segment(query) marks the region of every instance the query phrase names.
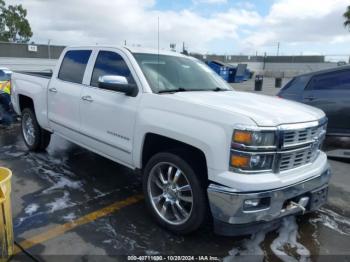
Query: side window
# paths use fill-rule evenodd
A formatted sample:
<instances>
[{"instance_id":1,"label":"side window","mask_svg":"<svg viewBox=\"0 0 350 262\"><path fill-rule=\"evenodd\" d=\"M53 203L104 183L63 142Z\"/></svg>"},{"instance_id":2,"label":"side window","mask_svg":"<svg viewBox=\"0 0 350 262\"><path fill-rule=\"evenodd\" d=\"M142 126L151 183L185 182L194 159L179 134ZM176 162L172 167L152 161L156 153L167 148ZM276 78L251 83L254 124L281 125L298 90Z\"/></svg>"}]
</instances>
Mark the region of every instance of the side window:
<instances>
[{"instance_id":1,"label":"side window","mask_svg":"<svg viewBox=\"0 0 350 262\"><path fill-rule=\"evenodd\" d=\"M305 87L310 79L310 76L306 75L304 76L299 76L294 78L283 87L282 91L284 92L293 93L298 92L302 92Z\"/></svg>"},{"instance_id":2,"label":"side window","mask_svg":"<svg viewBox=\"0 0 350 262\"><path fill-rule=\"evenodd\" d=\"M123 76L126 77L129 83L135 83L135 82L129 69L123 58L118 54L114 52L106 51L100 51L97 57L95 65L93 70L91 82L91 86L98 87L98 80L100 76L113 75Z\"/></svg>"},{"instance_id":3,"label":"side window","mask_svg":"<svg viewBox=\"0 0 350 262\"><path fill-rule=\"evenodd\" d=\"M66 53L62 62L61 67L59 71L58 78L62 80L71 82L81 84L83 80L85 70L89 59L92 52L91 50L71 50Z\"/></svg>"},{"instance_id":4,"label":"side window","mask_svg":"<svg viewBox=\"0 0 350 262\"><path fill-rule=\"evenodd\" d=\"M350 90L350 70L341 70L343 71L339 71L322 74L314 77L313 78L310 84L310 89L315 90L343 90L345 89Z\"/></svg>"}]
</instances>

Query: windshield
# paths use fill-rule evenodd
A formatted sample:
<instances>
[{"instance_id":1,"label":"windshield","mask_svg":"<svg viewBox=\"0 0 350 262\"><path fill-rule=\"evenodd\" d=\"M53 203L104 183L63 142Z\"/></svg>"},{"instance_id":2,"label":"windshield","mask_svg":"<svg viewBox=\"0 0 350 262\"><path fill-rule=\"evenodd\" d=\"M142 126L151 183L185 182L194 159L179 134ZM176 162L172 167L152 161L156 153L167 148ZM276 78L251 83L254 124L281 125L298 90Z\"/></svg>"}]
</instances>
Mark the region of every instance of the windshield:
<instances>
[{"instance_id":1,"label":"windshield","mask_svg":"<svg viewBox=\"0 0 350 262\"><path fill-rule=\"evenodd\" d=\"M142 70L153 92L157 93L183 91L230 91L234 89L229 85L211 69L206 65L197 59L167 55L147 54L136 53L134 56Z\"/></svg>"}]
</instances>

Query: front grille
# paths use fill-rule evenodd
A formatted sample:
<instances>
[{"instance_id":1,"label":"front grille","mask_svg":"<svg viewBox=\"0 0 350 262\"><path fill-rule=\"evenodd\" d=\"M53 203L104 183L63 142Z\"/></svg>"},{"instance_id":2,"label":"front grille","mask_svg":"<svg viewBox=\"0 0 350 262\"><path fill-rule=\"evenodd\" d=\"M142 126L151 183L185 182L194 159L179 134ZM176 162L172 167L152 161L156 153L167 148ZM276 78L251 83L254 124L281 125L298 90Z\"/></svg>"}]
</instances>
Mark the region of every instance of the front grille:
<instances>
[{"instance_id":1,"label":"front grille","mask_svg":"<svg viewBox=\"0 0 350 262\"><path fill-rule=\"evenodd\" d=\"M279 171L283 171L296 168L310 163L314 161L314 160L317 156L319 147L309 148L289 153L288 152L284 153L281 153L279 165Z\"/></svg>"},{"instance_id":2,"label":"front grille","mask_svg":"<svg viewBox=\"0 0 350 262\"><path fill-rule=\"evenodd\" d=\"M238 168L233 168L230 161L230 170L236 171L240 173L260 173L273 172L277 174L282 173L301 167L305 166L314 162L320 154L322 145L326 135L327 117L316 121L301 123L279 125L278 127L260 130L252 129L247 131L274 132L275 136L275 147L267 146L252 147L243 148L237 147L233 142L231 145L231 151L239 154L263 156L263 159L273 159L270 167L265 160L264 165L268 168L252 170L242 170ZM259 159L258 157L253 160Z\"/></svg>"},{"instance_id":3,"label":"front grille","mask_svg":"<svg viewBox=\"0 0 350 262\"><path fill-rule=\"evenodd\" d=\"M321 125L299 129L290 129L284 130L283 135L283 139L282 150L279 154L278 168L280 172L300 167L313 162L317 157L325 136L327 123L326 122ZM288 149L293 147L293 150Z\"/></svg>"},{"instance_id":4,"label":"front grille","mask_svg":"<svg viewBox=\"0 0 350 262\"><path fill-rule=\"evenodd\" d=\"M321 125L323 126L318 126L301 129L293 130L288 130L284 131L283 139L284 139L283 147L290 147L308 143L310 143L320 138L325 129L325 126Z\"/></svg>"}]
</instances>

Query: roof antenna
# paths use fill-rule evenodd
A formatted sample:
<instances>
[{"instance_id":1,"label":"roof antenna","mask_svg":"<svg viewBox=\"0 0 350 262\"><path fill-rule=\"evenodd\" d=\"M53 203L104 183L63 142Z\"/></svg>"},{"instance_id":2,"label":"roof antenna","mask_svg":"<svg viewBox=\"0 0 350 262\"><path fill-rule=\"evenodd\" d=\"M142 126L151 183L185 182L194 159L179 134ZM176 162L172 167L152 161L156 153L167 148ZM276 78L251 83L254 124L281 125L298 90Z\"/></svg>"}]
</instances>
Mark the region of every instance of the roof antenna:
<instances>
[{"instance_id":1,"label":"roof antenna","mask_svg":"<svg viewBox=\"0 0 350 262\"><path fill-rule=\"evenodd\" d=\"M157 58L157 86L158 84L157 88L159 92L159 51L160 45L159 47L160 43L159 45L160 41L160 28L159 24L161 23L159 23L160 19L158 15L158 27L157 42L157 47L158 51Z\"/></svg>"}]
</instances>

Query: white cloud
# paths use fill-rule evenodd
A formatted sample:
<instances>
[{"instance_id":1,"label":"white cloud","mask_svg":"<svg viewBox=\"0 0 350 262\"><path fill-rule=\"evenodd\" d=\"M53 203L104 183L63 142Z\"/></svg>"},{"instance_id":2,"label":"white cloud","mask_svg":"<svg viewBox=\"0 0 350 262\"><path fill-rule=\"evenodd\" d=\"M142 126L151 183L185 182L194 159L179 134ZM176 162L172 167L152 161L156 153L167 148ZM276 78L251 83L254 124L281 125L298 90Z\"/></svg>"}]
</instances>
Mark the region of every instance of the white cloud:
<instances>
[{"instance_id":1,"label":"white cloud","mask_svg":"<svg viewBox=\"0 0 350 262\"><path fill-rule=\"evenodd\" d=\"M8 3L22 3L28 10L28 15L34 34L33 40L43 42L51 39L53 44L121 44L126 40L128 44L138 44L149 47L157 47L157 18L160 17L160 42L162 48L169 48L169 43L176 43L179 48L184 40L191 51L223 53L225 51L246 52L263 51L281 42L282 48L298 48L302 51L318 52L322 49L333 47L336 53L339 45L345 46L350 43L349 32L344 28L342 14L350 0L283 0L265 1L272 4L267 15L263 16L258 13L258 8L248 1L238 1L232 4L225 0L192 0L197 3L206 4L208 9L218 4L226 4L227 9L220 12L214 11L208 16L202 15L191 4L186 8L177 12L169 10L155 10L156 0L120 0L116 1L104 0L61 0L57 1L35 0L7 0ZM314 45L320 49L314 50Z\"/></svg>"},{"instance_id":2,"label":"white cloud","mask_svg":"<svg viewBox=\"0 0 350 262\"><path fill-rule=\"evenodd\" d=\"M153 9L155 2L151 0L120 0L116 1L104 0L95 1L75 0L46 1L41 0L23 0L15 2L21 2L28 10L28 15L34 34L33 39L43 41L47 39L52 39L52 43L69 44L121 44L125 40L130 44L139 44L143 46L157 47L157 21L159 15L160 21L160 31L161 47L168 48L170 43L176 43L180 47L183 40L191 50L206 51L208 43L216 39L227 38L230 42L239 37L238 30L241 25L253 25L258 23L260 16L256 11L238 10L231 9L221 13L214 13L209 17L202 16L191 10L187 9L177 12L167 10L163 11Z\"/></svg>"},{"instance_id":3,"label":"white cloud","mask_svg":"<svg viewBox=\"0 0 350 262\"><path fill-rule=\"evenodd\" d=\"M323 44L325 45L340 42L347 42L350 44L348 33L343 26L343 20L342 16L346 7L350 2L347 0L325 0L321 1L317 0L279 0L272 5L269 13L262 21L261 25L256 28L256 32L247 37L244 42L253 49L261 47L277 45L277 41L291 46L294 44Z\"/></svg>"}]
</instances>

